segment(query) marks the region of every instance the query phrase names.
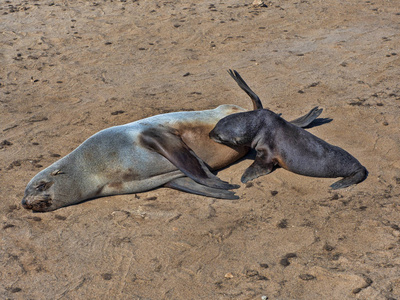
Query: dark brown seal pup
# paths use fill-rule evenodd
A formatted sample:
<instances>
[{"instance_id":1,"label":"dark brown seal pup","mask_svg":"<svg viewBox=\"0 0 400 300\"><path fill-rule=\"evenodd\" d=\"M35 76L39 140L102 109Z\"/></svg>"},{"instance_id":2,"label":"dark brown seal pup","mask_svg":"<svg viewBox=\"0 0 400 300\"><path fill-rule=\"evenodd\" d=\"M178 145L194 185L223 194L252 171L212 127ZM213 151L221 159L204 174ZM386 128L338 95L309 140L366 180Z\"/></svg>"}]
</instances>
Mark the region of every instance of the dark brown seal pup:
<instances>
[{"instance_id":1,"label":"dark brown seal pup","mask_svg":"<svg viewBox=\"0 0 400 300\"><path fill-rule=\"evenodd\" d=\"M255 149L257 153L254 163L245 171L241 179L243 183L271 172L276 165L298 174L309 176L333 178L340 177L345 177L331 185L332 189L344 188L362 181L366 178L368 173L365 167L361 165L357 159L341 148L331 145L301 128L291 124L270 110L264 109L234 114L228 116L220 120L209 135L213 140L222 144L233 146L248 146Z\"/></svg>"},{"instance_id":2,"label":"dark brown seal pup","mask_svg":"<svg viewBox=\"0 0 400 300\"><path fill-rule=\"evenodd\" d=\"M222 168L238 160L248 152L249 148L244 146L230 147L216 143L209 138L208 134L220 119L228 115L247 110L234 105L223 105L211 110L179 112L157 115L131 123L102 130L86 140L77 148L66 156L40 172L28 183L22 203L25 208L37 211L50 211L88 199L103 196L147 191L161 186L165 186L196 194L225 199L239 199L233 192L228 190L239 186L224 182L210 172L209 168L215 170ZM230 71L231 75L244 91L250 95L254 109L261 109L262 105L257 95L253 93L237 72ZM308 126L322 111L315 108L306 115L293 121L297 126Z\"/></svg>"}]
</instances>

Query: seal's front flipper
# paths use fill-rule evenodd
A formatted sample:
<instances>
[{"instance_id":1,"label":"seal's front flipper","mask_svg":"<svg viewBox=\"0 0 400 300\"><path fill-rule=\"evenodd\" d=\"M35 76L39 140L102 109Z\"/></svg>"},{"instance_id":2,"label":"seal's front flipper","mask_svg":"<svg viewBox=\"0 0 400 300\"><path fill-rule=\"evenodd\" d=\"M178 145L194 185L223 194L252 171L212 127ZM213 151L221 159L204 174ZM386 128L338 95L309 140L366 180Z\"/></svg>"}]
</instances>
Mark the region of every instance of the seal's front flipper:
<instances>
[{"instance_id":1,"label":"seal's front flipper","mask_svg":"<svg viewBox=\"0 0 400 300\"><path fill-rule=\"evenodd\" d=\"M350 186L354 184L357 184L361 182L366 179L368 175L368 170L367 172L366 168L363 168L361 169L350 176L344 178L334 183L330 186L333 190L345 188Z\"/></svg>"},{"instance_id":2,"label":"seal's front flipper","mask_svg":"<svg viewBox=\"0 0 400 300\"><path fill-rule=\"evenodd\" d=\"M222 199L235 200L240 199L234 192L226 190L218 189L206 186L199 184L190 178L188 177L180 177L169 182L164 186L194 194L210 197Z\"/></svg>"},{"instance_id":3,"label":"seal's front flipper","mask_svg":"<svg viewBox=\"0 0 400 300\"><path fill-rule=\"evenodd\" d=\"M259 109L263 109L262 103L261 102L258 96L254 93L236 70L228 70L228 72L233 79L234 79L241 89L247 93L250 97L253 102L253 109L255 110Z\"/></svg>"},{"instance_id":4,"label":"seal's front flipper","mask_svg":"<svg viewBox=\"0 0 400 300\"><path fill-rule=\"evenodd\" d=\"M322 113L323 109L318 109L318 107L319 106L315 107L309 112L305 115L294 120L290 121L290 123L302 128L306 127L310 124Z\"/></svg>"},{"instance_id":5,"label":"seal's front flipper","mask_svg":"<svg viewBox=\"0 0 400 300\"><path fill-rule=\"evenodd\" d=\"M268 161L266 155L264 155L260 152L257 152L257 155L254 161L245 171L241 178L241 182L244 183L259 177L265 175L269 174L274 168L275 164L271 161Z\"/></svg>"},{"instance_id":6,"label":"seal's front flipper","mask_svg":"<svg viewBox=\"0 0 400 300\"><path fill-rule=\"evenodd\" d=\"M230 184L220 179L216 176L212 174L206 165L183 141L178 134L173 131L172 129L159 126L147 129L142 132L140 138L140 142L143 146L160 154L166 158L188 177L201 184L220 189L232 189L237 188L240 186Z\"/></svg>"}]
</instances>

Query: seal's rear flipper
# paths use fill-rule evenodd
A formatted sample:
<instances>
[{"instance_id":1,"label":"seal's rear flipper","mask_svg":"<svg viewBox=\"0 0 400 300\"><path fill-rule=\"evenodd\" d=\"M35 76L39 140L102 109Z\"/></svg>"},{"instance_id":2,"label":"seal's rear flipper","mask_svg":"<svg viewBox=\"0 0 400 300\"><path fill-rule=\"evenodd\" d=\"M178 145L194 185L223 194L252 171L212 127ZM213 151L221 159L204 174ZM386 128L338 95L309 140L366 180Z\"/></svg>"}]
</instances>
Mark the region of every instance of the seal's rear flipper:
<instances>
[{"instance_id":1,"label":"seal's rear flipper","mask_svg":"<svg viewBox=\"0 0 400 300\"><path fill-rule=\"evenodd\" d=\"M237 185L232 185L220 179L211 172L206 165L183 141L178 134L173 131L173 129L159 126L147 129L142 132L139 139L141 144L145 147L160 154L166 158L188 177L201 184L218 189L224 189L226 190L240 187Z\"/></svg>"},{"instance_id":2,"label":"seal's rear flipper","mask_svg":"<svg viewBox=\"0 0 400 300\"><path fill-rule=\"evenodd\" d=\"M253 109L255 110L259 109L263 109L262 103L261 102L258 96L254 93L236 70L230 70L229 68L228 72L233 79L234 79L241 89L247 93L250 97L253 102Z\"/></svg>"},{"instance_id":3,"label":"seal's rear flipper","mask_svg":"<svg viewBox=\"0 0 400 300\"><path fill-rule=\"evenodd\" d=\"M233 79L234 79L241 89L247 93L250 97L253 102L253 109L255 110L259 109L263 109L263 106L259 98L250 88L240 75L236 70L230 70L229 68L228 72ZM297 126L302 128L306 127L310 124L321 114L323 109L318 109L318 107L314 107L310 112L303 116L291 121L291 123Z\"/></svg>"},{"instance_id":4,"label":"seal's rear flipper","mask_svg":"<svg viewBox=\"0 0 400 300\"><path fill-rule=\"evenodd\" d=\"M361 182L366 179L368 175L368 172L365 167L350 176L344 178L332 184L330 187L334 190L348 187L354 184L357 184Z\"/></svg>"},{"instance_id":5,"label":"seal's rear flipper","mask_svg":"<svg viewBox=\"0 0 400 300\"><path fill-rule=\"evenodd\" d=\"M194 194L210 197L222 199L236 200L240 198L231 191L213 188L209 187L199 184L190 178L188 177L180 177L169 182L164 186Z\"/></svg>"},{"instance_id":6,"label":"seal's rear flipper","mask_svg":"<svg viewBox=\"0 0 400 300\"><path fill-rule=\"evenodd\" d=\"M290 123L302 128L306 127L310 124L322 113L323 109L318 109L318 107L319 106L315 107L309 112L305 115L294 120L290 121Z\"/></svg>"}]
</instances>

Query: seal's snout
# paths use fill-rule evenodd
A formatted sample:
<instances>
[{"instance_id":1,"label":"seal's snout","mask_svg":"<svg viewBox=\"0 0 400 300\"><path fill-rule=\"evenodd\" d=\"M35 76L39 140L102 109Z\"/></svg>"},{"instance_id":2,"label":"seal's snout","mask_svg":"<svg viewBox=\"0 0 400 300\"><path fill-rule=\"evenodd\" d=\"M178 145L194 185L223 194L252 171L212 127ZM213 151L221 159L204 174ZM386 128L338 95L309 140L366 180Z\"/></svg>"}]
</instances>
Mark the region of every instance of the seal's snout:
<instances>
[{"instance_id":1,"label":"seal's snout","mask_svg":"<svg viewBox=\"0 0 400 300\"><path fill-rule=\"evenodd\" d=\"M27 201L25 198L23 198L21 203L24 208L27 209L32 209L32 207Z\"/></svg>"},{"instance_id":2,"label":"seal's snout","mask_svg":"<svg viewBox=\"0 0 400 300\"><path fill-rule=\"evenodd\" d=\"M217 142L220 142L220 140L219 136L215 133L214 129L209 133L209 137L213 140Z\"/></svg>"},{"instance_id":3,"label":"seal's snout","mask_svg":"<svg viewBox=\"0 0 400 300\"><path fill-rule=\"evenodd\" d=\"M25 197L24 197L21 202L22 206L26 209L36 211L47 211L52 204L52 199L49 197L48 197L37 199L30 200Z\"/></svg>"},{"instance_id":4,"label":"seal's snout","mask_svg":"<svg viewBox=\"0 0 400 300\"><path fill-rule=\"evenodd\" d=\"M217 133L214 130L209 133L209 137L214 141L220 144L228 145L230 144L234 145L236 143L232 142L229 142L229 141L225 135Z\"/></svg>"}]
</instances>

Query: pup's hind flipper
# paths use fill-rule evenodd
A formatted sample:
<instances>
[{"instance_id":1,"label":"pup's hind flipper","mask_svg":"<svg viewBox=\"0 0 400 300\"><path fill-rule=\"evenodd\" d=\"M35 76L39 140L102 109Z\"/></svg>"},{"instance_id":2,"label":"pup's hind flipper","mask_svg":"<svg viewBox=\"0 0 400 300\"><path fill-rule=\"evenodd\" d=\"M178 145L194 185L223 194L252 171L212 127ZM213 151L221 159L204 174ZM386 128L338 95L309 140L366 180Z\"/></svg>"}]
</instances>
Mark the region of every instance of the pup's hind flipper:
<instances>
[{"instance_id":1,"label":"pup's hind flipper","mask_svg":"<svg viewBox=\"0 0 400 300\"><path fill-rule=\"evenodd\" d=\"M319 109L318 107L319 106L315 107L305 115L294 120L290 121L290 123L302 128L306 127L310 124L322 113L323 109Z\"/></svg>"},{"instance_id":2,"label":"pup's hind flipper","mask_svg":"<svg viewBox=\"0 0 400 300\"><path fill-rule=\"evenodd\" d=\"M261 102L258 96L254 93L236 70L230 70L229 68L228 72L233 79L234 79L241 89L247 93L250 97L253 103L253 109L255 110L259 109L263 109L262 103Z\"/></svg>"},{"instance_id":3,"label":"pup's hind flipper","mask_svg":"<svg viewBox=\"0 0 400 300\"><path fill-rule=\"evenodd\" d=\"M363 168L353 174L338 181L334 183L330 186L333 190L345 188L350 186L354 184L357 184L363 181L367 178L368 174L368 171L363 166Z\"/></svg>"}]
</instances>

